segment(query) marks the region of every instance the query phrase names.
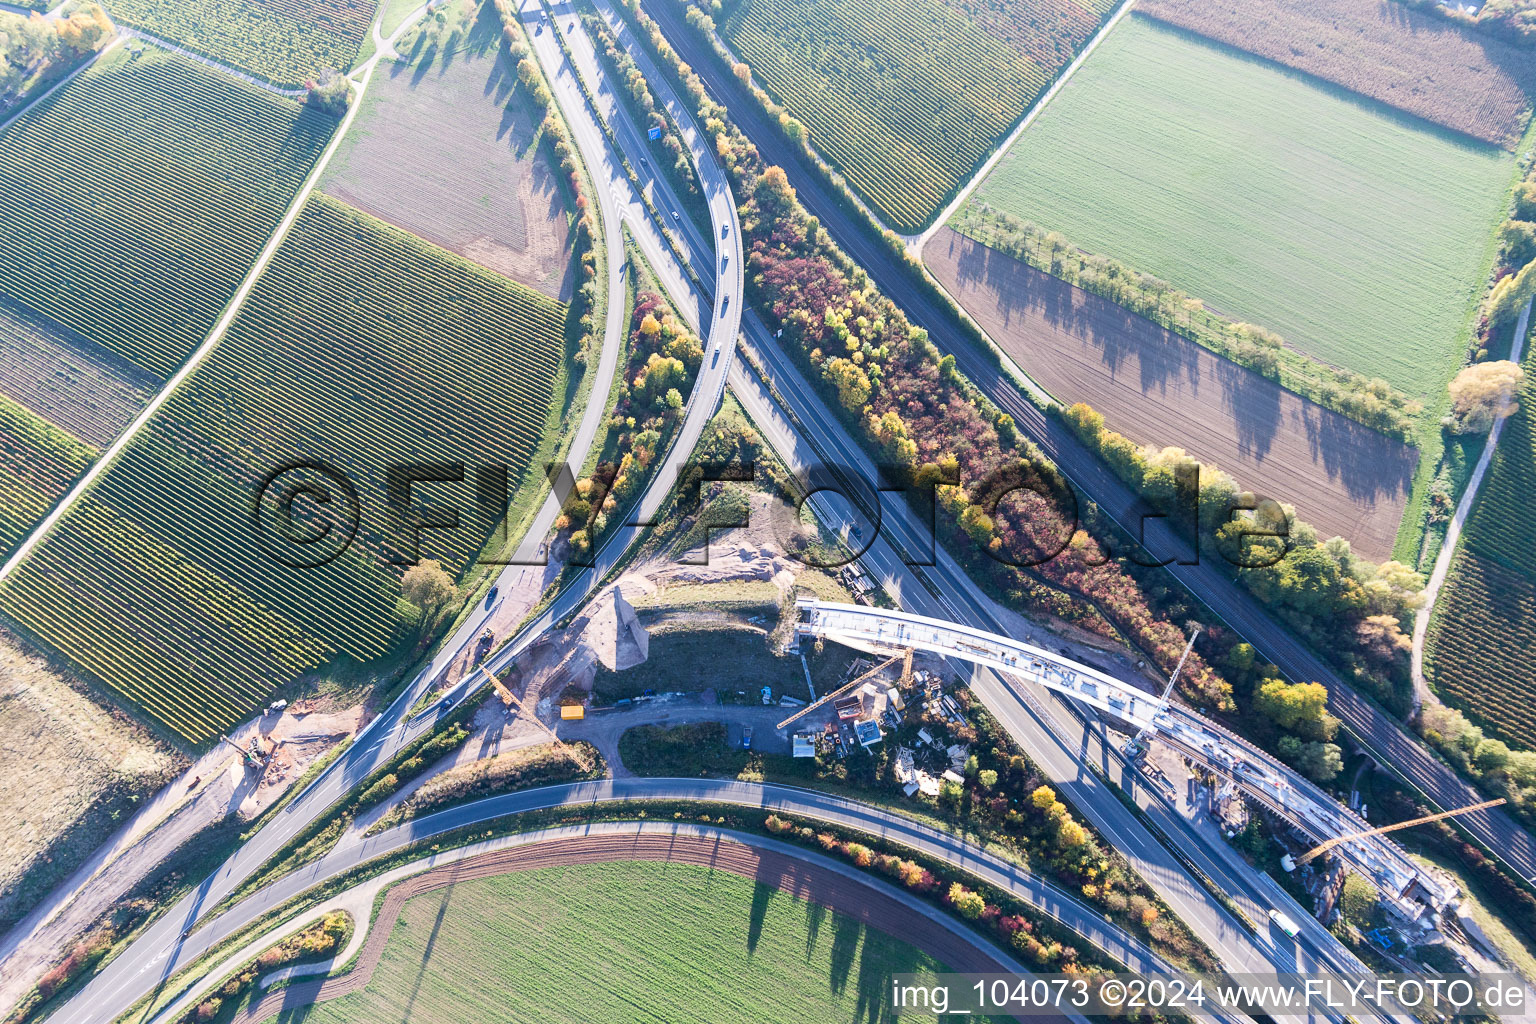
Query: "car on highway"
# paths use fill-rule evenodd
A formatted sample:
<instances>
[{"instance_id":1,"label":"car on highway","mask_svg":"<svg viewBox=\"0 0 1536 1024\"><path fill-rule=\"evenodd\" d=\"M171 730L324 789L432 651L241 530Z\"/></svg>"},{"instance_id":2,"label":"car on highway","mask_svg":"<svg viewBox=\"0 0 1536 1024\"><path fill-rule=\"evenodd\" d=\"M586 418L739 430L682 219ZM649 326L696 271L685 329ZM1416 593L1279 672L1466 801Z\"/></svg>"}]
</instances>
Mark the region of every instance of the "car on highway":
<instances>
[{"instance_id":1,"label":"car on highway","mask_svg":"<svg viewBox=\"0 0 1536 1024\"><path fill-rule=\"evenodd\" d=\"M492 585L485 599L484 606L489 609L495 601L499 593L499 586Z\"/></svg>"},{"instance_id":2,"label":"car on highway","mask_svg":"<svg viewBox=\"0 0 1536 1024\"><path fill-rule=\"evenodd\" d=\"M723 319L728 308L730 300L730 296L728 295L724 297L722 304L722 317Z\"/></svg>"}]
</instances>

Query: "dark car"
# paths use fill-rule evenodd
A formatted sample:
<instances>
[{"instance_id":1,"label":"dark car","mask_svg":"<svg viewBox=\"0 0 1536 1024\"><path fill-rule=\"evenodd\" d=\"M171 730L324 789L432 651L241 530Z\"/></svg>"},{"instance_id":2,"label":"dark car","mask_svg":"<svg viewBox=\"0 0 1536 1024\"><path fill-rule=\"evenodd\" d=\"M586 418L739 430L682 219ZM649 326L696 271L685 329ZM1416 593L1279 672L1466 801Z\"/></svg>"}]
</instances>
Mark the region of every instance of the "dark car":
<instances>
[{"instance_id":1,"label":"dark car","mask_svg":"<svg viewBox=\"0 0 1536 1024\"><path fill-rule=\"evenodd\" d=\"M489 591L485 600L485 607L490 608L495 601L499 592L499 586L493 586Z\"/></svg>"}]
</instances>

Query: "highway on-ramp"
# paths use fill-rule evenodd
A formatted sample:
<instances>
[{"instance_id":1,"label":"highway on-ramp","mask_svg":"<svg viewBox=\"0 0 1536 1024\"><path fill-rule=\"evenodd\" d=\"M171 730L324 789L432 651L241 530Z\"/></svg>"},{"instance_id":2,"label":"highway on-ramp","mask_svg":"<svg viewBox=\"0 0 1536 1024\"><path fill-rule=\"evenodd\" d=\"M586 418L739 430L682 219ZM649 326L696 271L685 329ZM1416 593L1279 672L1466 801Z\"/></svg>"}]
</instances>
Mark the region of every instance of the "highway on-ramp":
<instances>
[{"instance_id":1,"label":"highway on-ramp","mask_svg":"<svg viewBox=\"0 0 1536 1024\"><path fill-rule=\"evenodd\" d=\"M126 969L172 973L179 971L225 940L312 887L352 871L369 862L458 829L484 824L509 815L561 807L589 808L596 819L602 816L604 804L637 800L697 801L753 808L766 813L791 814L857 830L948 863L1006 891L1074 932L1132 971L1167 972L1174 969L1137 938L1103 919L1103 915L1052 883L999 856L979 849L963 839L881 809L816 791L774 784L705 779L631 778L572 783L498 795L418 818L337 850L271 884L192 933L178 946L173 959L163 960L135 944L117 959Z\"/></svg>"},{"instance_id":2,"label":"highway on-ramp","mask_svg":"<svg viewBox=\"0 0 1536 1024\"><path fill-rule=\"evenodd\" d=\"M1361 966L1329 933L1297 907L1292 915L1307 920L1305 945L1299 950L1268 935L1256 936L1220 905L1083 764L1084 757L1096 754L1122 773L1116 781L1141 787L1141 781L1098 736L1087 737L1080 721L1069 717L1066 729L1039 706L1044 693L1025 695L1017 682L981 672L972 684L1024 750L1053 752L1044 758L1049 775L1067 790L1112 843L1233 970L1287 969L1316 962L1348 970ZM823 406L754 312L748 310L742 320L746 340L801 423L811 425L814 443L798 435L752 374L739 365L732 369L732 387L776 450L796 469L829 461L857 469L865 481L874 479L868 458ZM884 567L875 574L909 608L958 621L999 629L970 580L946 552L938 552L942 579L918 578L876 538L865 561L887 549ZM646 76L652 92L679 125L702 172L718 173L714 154L705 147L692 117L606 0L596 0L597 9ZM1266 923L1268 908L1291 901L1273 882L1238 859L1207 850L1197 835L1182 835L1183 845L1197 847L1196 861L1245 901L1251 916ZM639 146L641 134L601 73L582 24L562 11L557 23L616 137ZM928 551L908 508L898 500L890 521L906 551L921 555ZM652 182L651 197L663 218L687 225L687 216L665 179ZM1151 805L1166 833L1176 836L1188 831L1187 823L1161 799ZM825 522L847 521L848 506L823 497L812 502ZM683 231L684 244L692 247L695 266L705 258L696 232ZM655 242L647 256L654 260L672 260ZM950 597L935 604L930 589ZM806 455L806 448L820 449L820 458ZM1071 736L1075 747L1059 737Z\"/></svg>"}]
</instances>

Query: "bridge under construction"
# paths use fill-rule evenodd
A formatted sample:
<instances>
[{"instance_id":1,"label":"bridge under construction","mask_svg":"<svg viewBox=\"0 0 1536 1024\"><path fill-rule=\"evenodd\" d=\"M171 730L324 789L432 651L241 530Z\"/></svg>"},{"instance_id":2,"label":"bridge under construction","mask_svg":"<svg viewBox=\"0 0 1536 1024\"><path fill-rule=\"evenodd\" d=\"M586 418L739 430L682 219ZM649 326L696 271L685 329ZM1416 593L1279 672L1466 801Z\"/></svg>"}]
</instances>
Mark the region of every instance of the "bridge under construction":
<instances>
[{"instance_id":1,"label":"bridge under construction","mask_svg":"<svg viewBox=\"0 0 1536 1024\"><path fill-rule=\"evenodd\" d=\"M1453 895L1440 880L1407 857L1399 847L1319 787L1267 753L1192 710L1097 669L1021 641L937 619L857 605L803 599L798 602L797 632L879 655L895 656L911 649L968 662L1054 690L1126 723L1134 734L1151 733L1196 762L1229 779L1239 789L1339 855L1348 866L1368 878L1391 900L1421 902L1438 911Z\"/></svg>"}]
</instances>

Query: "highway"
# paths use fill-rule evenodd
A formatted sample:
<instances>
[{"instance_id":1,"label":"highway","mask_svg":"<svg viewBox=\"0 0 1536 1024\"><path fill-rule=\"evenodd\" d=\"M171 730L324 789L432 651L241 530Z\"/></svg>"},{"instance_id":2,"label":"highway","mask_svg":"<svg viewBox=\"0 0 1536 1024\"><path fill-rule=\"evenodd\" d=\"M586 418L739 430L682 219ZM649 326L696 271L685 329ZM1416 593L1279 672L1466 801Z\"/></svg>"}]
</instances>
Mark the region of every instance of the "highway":
<instances>
[{"instance_id":1,"label":"highway","mask_svg":"<svg viewBox=\"0 0 1536 1024\"><path fill-rule=\"evenodd\" d=\"M1047 692L1011 677L977 668L971 675L971 687L1010 735L1073 804L1233 972L1327 969L1362 972L1365 967L1268 877L1258 873L1229 848L1214 849L1103 740L1103 734L1081 726L1080 719L1048 710ZM815 478L816 468L836 460L858 471L873 471L862 452L814 400L803 380L788 374L774 374L774 383L790 412L776 402L745 364L738 362L730 386L768 442L793 471ZM965 576L941 548L935 566L914 570L902 556L922 541L903 501L890 502L882 527L858 559L905 610L950 621L997 625L985 599L972 594ZM1088 766L1092 764L1118 783L1199 868L1238 903L1250 918L1265 924L1256 935L1226 911ZM845 532L868 519L838 493L824 490L809 499L823 523ZM1303 927L1299 944L1266 926L1269 907L1283 908ZM814 445L790 418L819 423Z\"/></svg>"},{"instance_id":2,"label":"highway","mask_svg":"<svg viewBox=\"0 0 1536 1024\"><path fill-rule=\"evenodd\" d=\"M1313 651L1272 618L1256 599L1212 564L1197 560L1186 542L1159 520L1144 520L1149 508L1060 422L1049 417L1024 397L1017 382L955 322L953 313L916 286L903 262L832 194L798 148L791 146L697 32L683 20L683 5L663 0L644 5L675 49L758 148L764 159L785 169L801 201L843 249L915 323L924 327L940 350L954 355L959 369L1051 459L1084 497L1137 538L1146 524L1146 545L1157 559L1170 559L1169 572L1181 585L1293 681L1320 681L1330 690L1329 708L1386 769L1395 773L1443 810L1476 803L1484 798L1397 721L1351 687ZM1524 878L1536 878L1536 843L1502 808L1465 814L1456 821Z\"/></svg>"},{"instance_id":3,"label":"highway","mask_svg":"<svg viewBox=\"0 0 1536 1024\"><path fill-rule=\"evenodd\" d=\"M1306 946L1301 950L1265 935L1257 939L1217 902L1082 763L1090 744L1084 735L1077 749L1068 749L1057 736L1067 734L1054 721L1024 713L1027 701L1010 683L988 673L978 676L977 691L1024 749L1055 748L1056 758L1044 767L1069 793L1095 824L1179 914L1215 949L1230 969L1260 971L1317 963L1348 969L1362 969L1357 960L1270 881L1236 858L1208 854L1199 837L1190 832L1186 844L1197 848L1207 874L1219 880L1246 873L1241 883L1232 879L1227 891L1248 895L1251 916L1266 923L1269 906L1288 905L1305 929ZM796 394L795 415L810 424L818 445L836 446L811 459L789 460L792 466L813 466L829 460L861 470L866 481L875 479L867 458L837 422L830 417L752 310L742 319L747 345L769 369L776 389ZM758 385L749 372L739 366L732 371L732 387L781 456L806 447L806 441L795 438L785 418L753 392ZM683 107L606 0L597 0L597 8L647 76L652 91L690 135L694 130L692 112ZM956 608L978 609L974 585L947 553L938 552L945 579L942 592L957 596L950 604L932 605L922 613L997 629L995 620L983 612L968 620ZM932 576L921 582L891 553L876 575L908 607L931 598ZM904 502L896 501L896 515L886 519L906 530L905 549L918 553L927 550ZM682 209L663 180L657 180L651 194L663 216ZM1164 833L1177 836L1188 828L1184 820L1160 800ZM847 515L845 507L812 499L825 521L835 523ZM559 27L569 38L586 35L583 28L561 16ZM1134 794L1140 778L1120 764L1123 785ZM715 166L713 153L695 150L695 160L703 169ZM609 117L627 121L627 111L610 104ZM591 45L570 44L573 54L591 53ZM868 561L884 539L877 537L863 560ZM1103 759L1119 761L1117 754L1100 752ZM684 232L689 244L697 244L696 234Z\"/></svg>"},{"instance_id":4,"label":"highway","mask_svg":"<svg viewBox=\"0 0 1536 1024\"><path fill-rule=\"evenodd\" d=\"M714 277L715 302L705 343L704 361L671 446L640 499L630 524L613 532L590 568L576 576L548 607L475 672L465 676L446 701L409 720L406 714L431 684L439 664L452 654L440 655L413 679L402 694L364 729L342 756L192 891L182 898L63 1006L61 1019L73 1024L104 1024L160 983L178 963L185 963L182 935L328 808L412 741L429 731L494 672L506 667L557 620L576 611L643 530L668 496L681 465L688 459L722 395L742 309L742 279L739 261ZM536 53L584 162L594 177L611 267L622 266L622 246L615 262L612 227L622 220L648 222L643 205L587 107L582 93L550 32L536 0L525 0L520 11ZM723 236L739 237L735 204L723 173L702 168L700 176L716 226ZM453 640L472 643L474 628L465 628ZM661 266L664 285L681 287ZM627 325L628 310L616 314Z\"/></svg>"},{"instance_id":5,"label":"highway","mask_svg":"<svg viewBox=\"0 0 1536 1024\"><path fill-rule=\"evenodd\" d=\"M106 1022L194 957L238 914L257 914L299 889L326 859L283 878L198 931L183 937L207 908L215 906L304 827L409 742L426 732L485 679L484 669L463 680L442 704L408 721L404 715L431 681L424 671L389 709L371 723L342 757L192 893L182 899L69 1002L61 1019L71 1022ZM1175 909L1210 941L1232 970L1290 969L1295 954L1266 934L1257 938L1226 913L1083 765L1086 750L1067 749L1056 736L1056 726L1033 698L999 679L980 674L975 684L979 694L1049 772L1072 783L1071 797L1113 845L1125 853ZM486 669L494 672L507 665L552 624L577 610L659 509L718 401L728 372L738 365L731 352L743 315L739 226L728 184L716 161L707 158L698 165L716 234L731 243L733 258L720 265L711 251L695 257L694 267L712 267L713 304L685 311L692 318L709 309L705 356L674 443L640 501L633 522L616 531L588 569L510 643L488 659ZM606 230L616 218L629 224L671 294L686 296L691 287L656 249L658 237L619 160L593 118L571 70L535 0L526 0L521 11L537 56L596 185ZM963 573L943 587L947 599L942 603L928 593L933 581L915 580L892 549L885 547L883 559L904 599L928 600L931 613L964 622L962 609L982 607ZM760 345L769 340L763 324L748 317L748 335ZM361 858L378 852L366 842L343 853ZM700 241L682 217L683 235L696 248ZM441 816L434 816L404 827L420 831ZM652 194L680 211L663 187ZM941 554L946 576L959 568ZM693 38L686 28L673 39L681 44ZM1229 874L1215 857L1216 878Z\"/></svg>"}]
</instances>

